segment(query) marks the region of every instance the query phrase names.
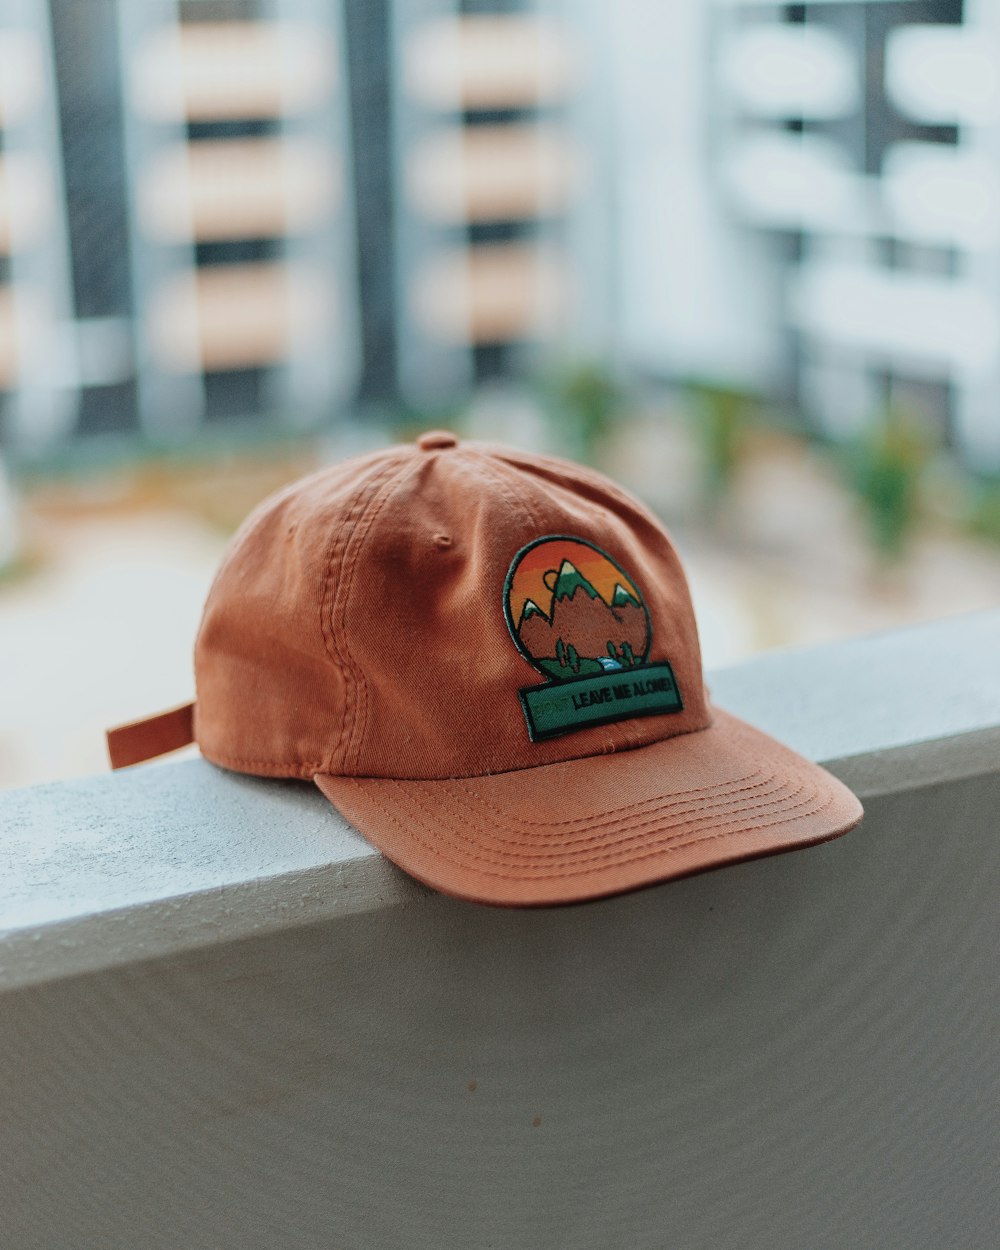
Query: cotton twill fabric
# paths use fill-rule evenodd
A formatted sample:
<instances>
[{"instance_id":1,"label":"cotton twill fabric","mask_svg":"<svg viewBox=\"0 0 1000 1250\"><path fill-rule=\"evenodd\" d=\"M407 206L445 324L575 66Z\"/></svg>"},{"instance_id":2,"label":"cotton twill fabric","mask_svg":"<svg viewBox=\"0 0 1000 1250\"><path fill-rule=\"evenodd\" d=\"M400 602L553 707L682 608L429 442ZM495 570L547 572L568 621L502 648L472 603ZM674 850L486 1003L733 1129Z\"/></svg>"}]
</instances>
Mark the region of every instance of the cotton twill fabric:
<instances>
[{"instance_id":1,"label":"cotton twill fabric","mask_svg":"<svg viewBox=\"0 0 1000 1250\"><path fill-rule=\"evenodd\" d=\"M443 892L486 903L538 906L594 898L839 836L861 819L858 801L834 778L767 737L711 708L704 684L697 626L682 564L668 533L650 510L602 475L577 464L440 433L344 462L295 483L261 504L237 532L210 591L195 647L194 737L208 761L247 774L312 780L372 843L403 869ZM672 698L636 714L564 721L545 737L529 732L524 701L561 678L524 641L520 621L508 620L512 572L526 552L565 540L595 550L617 568L641 600L649 628L641 669L672 674ZM554 625L559 570L553 568L552 601L546 619ZM576 705L589 677L568 696Z\"/></svg>"},{"instance_id":2,"label":"cotton twill fabric","mask_svg":"<svg viewBox=\"0 0 1000 1250\"><path fill-rule=\"evenodd\" d=\"M241 529L210 593L196 646L197 740L205 757L227 768L267 775L311 778L316 773L419 779L482 775L626 750L709 724L697 631L682 565L662 526L639 502L579 466L475 444L435 451L393 450L319 473L265 504ZM504 616L504 585L513 557L528 541L552 534L572 535L607 550L642 590L653 626L649 661L670 661L684 702L682 712L578 730L552 741L530 741L518 692L546 680L516 649Z\"/></svg>"},{"instance_id":3,"label":"cotton twill fabric","mask_svg":"<svg viewBox=\"0 0 1000 1250\"><path fill-rule=\"evenodd\" d=\"M482 902L509 905L544 905L604 896L739 861L827 841L853 828L863 815L856 797L829 773L736 718L716 709L711 727L596 760L577 759L538 768L472 778L414 781L316 775L318 788L390 859L425 884L445 893Z\"/></svg>"}]
</instances>

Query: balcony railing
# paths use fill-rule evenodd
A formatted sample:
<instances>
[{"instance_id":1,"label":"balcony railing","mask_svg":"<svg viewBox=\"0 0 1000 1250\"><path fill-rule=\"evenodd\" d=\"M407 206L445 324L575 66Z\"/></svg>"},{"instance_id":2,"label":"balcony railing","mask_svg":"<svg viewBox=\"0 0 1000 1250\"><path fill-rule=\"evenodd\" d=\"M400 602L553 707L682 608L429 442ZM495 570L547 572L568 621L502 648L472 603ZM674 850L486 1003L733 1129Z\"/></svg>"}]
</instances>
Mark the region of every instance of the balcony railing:
<instances>
[{"instance_id":1,"label":"balcony railing","mask_svg":"<svg viewBox=\"0 0 1000 1250\"><path fill-rule=\"evenodd\" d=\"M1000 611L821 648L772 654L709 676L714 699L832 769L865 800L865 823L835 842L580 907L522 912L483 908L433 895L385 863L309 785L243 778L194 759L0 795L0 1230L0 1243L23 1250L69 1247L282 1247L713 1247L988 1247L1000 1225L997 1173L1000 925Z\"/></svg>"}]
</instances>

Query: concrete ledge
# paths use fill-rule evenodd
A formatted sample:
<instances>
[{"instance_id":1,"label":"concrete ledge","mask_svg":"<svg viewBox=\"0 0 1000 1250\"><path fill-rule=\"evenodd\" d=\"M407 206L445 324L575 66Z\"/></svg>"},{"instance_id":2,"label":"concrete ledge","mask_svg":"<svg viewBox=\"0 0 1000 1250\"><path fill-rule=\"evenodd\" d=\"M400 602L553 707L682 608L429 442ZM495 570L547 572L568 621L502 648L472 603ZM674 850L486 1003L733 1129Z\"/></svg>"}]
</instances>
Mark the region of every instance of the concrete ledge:
<instances>
[{"instance_id":1,"label":"concrete ledge","mask_svg":"<svg viewBox=\"0 0 1000 1250\"><path fill-rule=\"evenodd\" d=\"M809 850L762 859L586 906L530 911L477 907L426 892L377 857L311 787L230 776L196 760L0 796L3 990L0 1018L0 1246L14 1250L451 1250L935 1250L994 1246L1000 1211L995 1172L1000 1113L996 1042L1000 875L1000 613L825 648L763 657L710 679L717 700L839 771L866 799L865 824L847 836Z\"/></svg>"},{"instance_id":2,"label":"concrete ledge","mask_svg":"<svg viewBox=\"0 0 1000 1250\"><path fill-rule=\"evenodd\" d=\"M0 794L0 991L308 924L425 901L429 893L387 863L308 784L260 780L225 772L198 759L135 768L118 774ZM769 654L708 677L714 701L830 768L864 799L1000 771L1000 612L990 612L824 647Z\"/></svg>"}]
</instances>

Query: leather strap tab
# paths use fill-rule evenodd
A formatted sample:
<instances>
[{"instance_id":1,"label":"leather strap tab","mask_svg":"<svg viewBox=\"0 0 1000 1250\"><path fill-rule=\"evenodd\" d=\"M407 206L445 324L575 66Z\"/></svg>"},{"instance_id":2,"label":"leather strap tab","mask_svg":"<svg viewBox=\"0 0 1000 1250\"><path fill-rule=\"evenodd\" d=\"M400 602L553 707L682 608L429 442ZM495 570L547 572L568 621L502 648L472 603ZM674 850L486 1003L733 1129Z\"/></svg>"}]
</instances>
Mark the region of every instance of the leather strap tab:
<instances>
[{"instance_id":1,"label":"leather strap tab","mask_svg":"<svg viewBox=\"0 0 1000 1250\"><path fill-rule=\"evenodd\" d=\"M157 715L116 727L107 731L107 745L112 768L116 770L156 757L185 746L194 741L193 713L195 703L188 703Z\"/></svg>"}]
</instances>

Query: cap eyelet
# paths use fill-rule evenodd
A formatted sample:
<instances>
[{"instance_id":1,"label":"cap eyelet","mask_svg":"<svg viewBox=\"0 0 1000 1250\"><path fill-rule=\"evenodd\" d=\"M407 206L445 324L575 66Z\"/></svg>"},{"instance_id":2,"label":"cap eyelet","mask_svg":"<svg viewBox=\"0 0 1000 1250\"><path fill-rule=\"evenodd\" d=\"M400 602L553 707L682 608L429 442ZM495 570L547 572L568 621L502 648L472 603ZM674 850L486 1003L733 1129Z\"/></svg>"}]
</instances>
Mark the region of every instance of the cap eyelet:
<instances>
[{"instance_id":1,"label":"cap eyelet","mask_svg":"<svg viewBox=\"0 0 1000 1250\"><path fill-rule=\"evenodd\" d=\"M417 446L424 451L441 450L453 448L458 444L458 437L449 431L439 430L433 430L425 433L418 437Z\"/></svg>"}]
</instances>

